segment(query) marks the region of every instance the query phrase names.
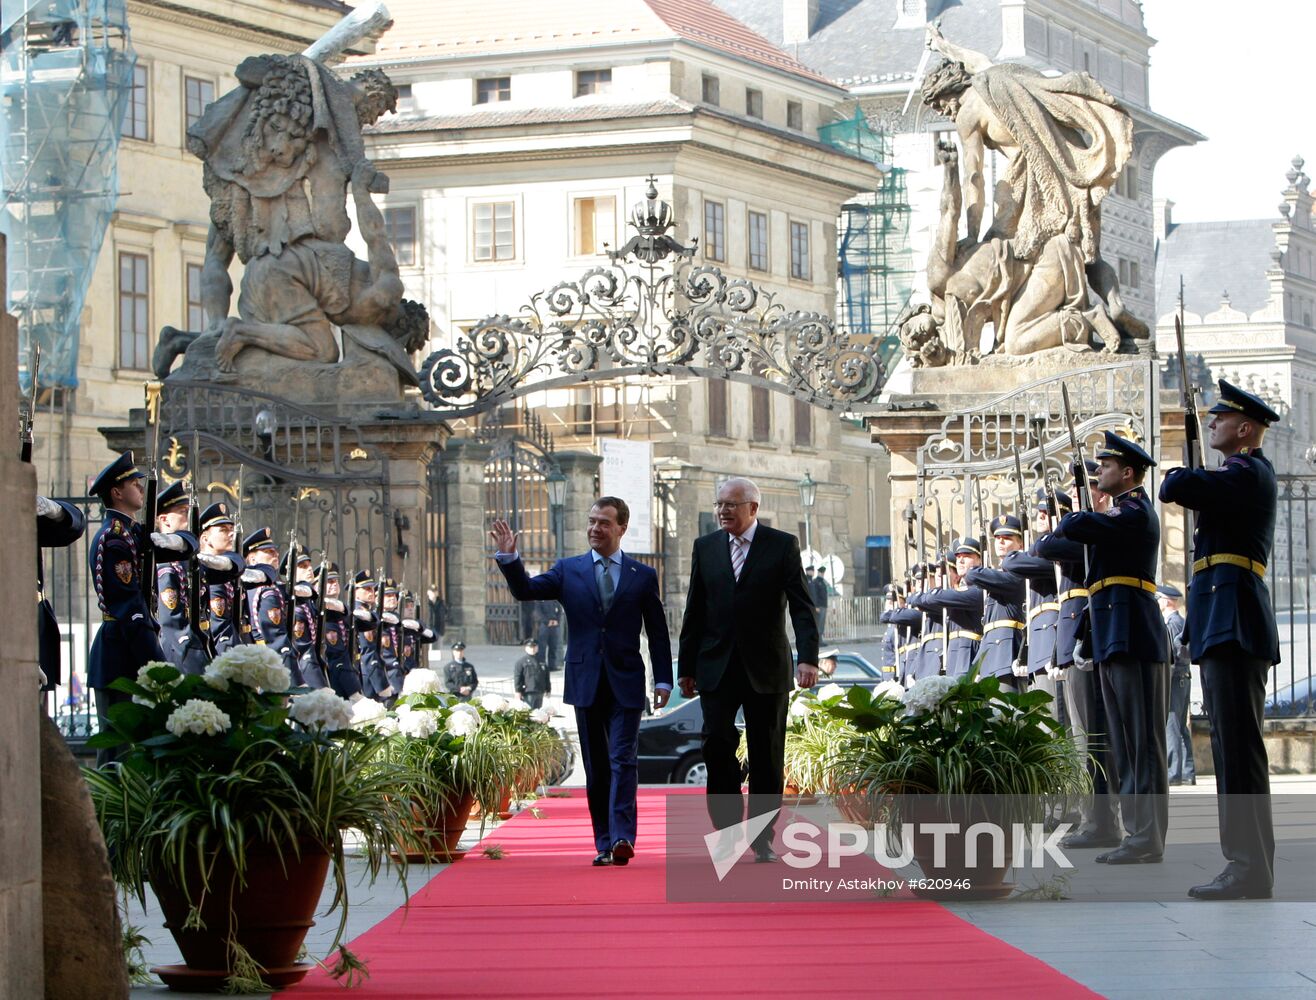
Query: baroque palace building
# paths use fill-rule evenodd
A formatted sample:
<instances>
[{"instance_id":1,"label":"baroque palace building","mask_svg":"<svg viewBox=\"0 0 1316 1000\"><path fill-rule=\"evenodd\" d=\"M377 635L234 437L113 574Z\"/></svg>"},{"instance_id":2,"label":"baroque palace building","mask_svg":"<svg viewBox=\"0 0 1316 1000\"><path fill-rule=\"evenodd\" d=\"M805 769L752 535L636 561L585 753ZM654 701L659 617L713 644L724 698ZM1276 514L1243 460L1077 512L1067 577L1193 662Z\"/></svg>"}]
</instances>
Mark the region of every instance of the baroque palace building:
<instances>
[{"instance_id":1,"label":"baroque palace building","mask_svg":"<svg viewBox=\"0 0 1316 1000\"><path fill-rule=\"evenodd\" d=\"M846 93L704 0L622 0L600 7L501 0L474 5L398 0L389 6L395 22L372 55L352 62L383 68L402 90L400 114L380 122L368 136L369 150L392 184L381 202L410 296L429 305L434 348L450 345L487 315L521 313L535 295L607 262L606 251L629 240L628 217L653 175L678 224L671 234L685 245L698 238L697 263L752 282L790 309L834 314L837 293L836 226L841 204L879 181L875 165L819 141L817 129L836 118ZM543 566L555 555L543 515L542 465L521 476L492 454L498 449L552 449L552 463L595 468L612 441L646 444L628 458L632 506L650 515L626 537L626 551L661 565L670 613L679 615L692 540L711 527L716 484L732 474L752 475L764 489L764 521L808 537L848 595L882 502L873 494L875 451L860 428L777 392L732 381L662 379L539 391L494 414L457 421L447 449L447 590L455 627L469 639L486 623L494 639L515 642L517 625L495 626L507 600L499 574L488 572L486 518L519 511L528 561ZM583 510L568 510L563 552L583 547ZM806 513L798 484L807 475L818 484L816 505Z\"/></svg>"}]
</instances>

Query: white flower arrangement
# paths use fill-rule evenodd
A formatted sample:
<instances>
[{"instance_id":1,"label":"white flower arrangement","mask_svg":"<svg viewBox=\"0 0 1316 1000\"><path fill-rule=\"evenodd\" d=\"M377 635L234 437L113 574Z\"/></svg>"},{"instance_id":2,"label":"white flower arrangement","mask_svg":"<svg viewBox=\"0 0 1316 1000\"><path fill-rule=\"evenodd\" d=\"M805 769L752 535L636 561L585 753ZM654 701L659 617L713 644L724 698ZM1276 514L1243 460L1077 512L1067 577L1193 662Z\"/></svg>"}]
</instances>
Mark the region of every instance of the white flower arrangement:
<instances>
[{"instance_id":1,"label":"white flower arrangement","mask_svg":"<svg viewBox=\"0 0 1316 1000\"><path fill-rule=\"evenodd\" d=\"M132 695L132 702L152 708L157 702L164 699L172 688L182 680L181 673L170 681L160 682L150 677L149 673L153 668L166 667L173 669L172 664L160 661L150 661L139 669L136 679L136 683L150 691L154 698L145 698L140 695Z\"/></svg>"},{"instance_id":2,"label":"white flower arrangement","mask_svg":"<svg viewBox=\"0 0 1316 1000\"><path fill-rule=\"evenodd\" d=\"M844 697L846 693L845 689L837 683L829 683L821 688L817 693L817 700L824 701L836 697Z\"/></svg>"},{"instance_id":3,"label":"white flower arrangement","mask_svg":"<svg viewBox=\"0 0 1316 1000\"><path fill-rule=\"evenodd\" d=\"M291 683L291 675L278 652L266 645L238 645L220 655L207 666L205 674L207 683L221 691L227 690L229 682L265 692L280 693L288 690Z\"/></svg>"},{"instance_id":4,"label":"white flower arrangement","mask_svg":"<svg viewBox=\"0 0 1316 1000\"><path fill-rule=\"evenodd\" d=\"M918 679L904 695L905 714L910 715L924 715L936 709L950 690L957 683L957 679L946 676L932 676Z\"/></svg>"},{"instance_id":5,"label":"white flower arrangement","mask_svg":"<svg viewBox=\"0 0 1316 1000\"><path fill-rule=\"evenodd\" d=\"M214 736L227 731L232 727L230 717L212 702L201 699L190 699L170 714L165 723L166 727L173 735L181 737L187 734L206 735Z\"/></svg>"},{"instance_id":6,"label":"white flower arrangement","mask_svg":"<svg viewBox=\"0 0 1316 1000\"><path fill-rule=\"evenodd\" d=\"M442 680L434 670L427 668L420 668L410 671L405 677L402 690L402 695L429 694L441 694L443 690Z\"/></svg>"},{"instance_id":7,"label":"white flower arrangement","mask_svg":"<svg viewBox=\"0 0 1316 1000\"><path fill-rule=\"evenodd\" d=\"M439 725L439 714L433 710L425 709L415 709L401 715L398 720L399 729L402 734L411 738L422 739L430 737L438 731Z\"/></svg>"},{"instance_id":8,"label":"white flower arrangement","mask_svg":"<svg viewBox=\"0 0 1316 1000\"><path fill-rule=\"evenodd\" d=\"M530 708L529 704L519 697L515 696L508 699L503 711L508 713L524 711L528 711Z\"/></svg>"},{"instance_id":9,"label":"white flower arrangement","mask_svg":"<svg viewBox=\"0 0 1316 1000\"><path fill-rule=\"evenodd\" d=\"M309 729L317 728L325 732L333 732L350 727L353 721L353 709L351 703L340 697L330 688L322 688L291 698L289 713L292 719Z\"/></svg>"},{"instance_id":10,"label":"white flower arrangement","mask_svg":"<svg viewBox=\"0 0 1316 1000\"><path fill-rule=\"evenodd\" d=\"M905 687L898 681L891 680L882 682L873 689L873 698L886 697L896 701L903 701L906 693Z\"/></svg>"},{"instance_id":11,"label":"white flower arrangement","mask_svg":"<svg viewBox=\"0 0 1316 1000\"><path fill-rule=\"evenodd\" d=\"M397 735L401 732L398 720L391 716L386 715L374 721L373 726L376 732L386 736L392 736Z\"/></svg>"},{"instance_id":12,"label":"white flower arrangement","mask_svg":"<svg viewBox=\"0 0 1316 1000\"><path fill-rule=\"evenodd\" d=\"M354 728L378 727L378 723L387 716L387 710L384 705L372 699L362 698L352 706L351 717L351 723Z\"/></svg>"},{"instance_id":13,"label":"white flower arrangement","mask_svg":"<svg viewBox=\"0 0 1316 1000\"><path fill-rule=\"evenodd\" d=\"M464 712L453 712L449 715L445 725L447 732L454 736L468 736L474 733L479 727L479 714Z\"/></svg>"},{"instance_id":14,"label":"white flower arrangement","mask_svg":"<svg viewBox=\"0 0 1316 1000\"><path fill-rule=\"evenodd\" d=\"M549 724L551 717L550 713L545 708L532 709L530 715L530 720L536 723L545 725Z\"/></svg>"},{"instance_id":15,"label":"white flower arrangement","mask_svg":"<svg viewBox=\"0 0 1316 1000\"><path fill-rule=\"evenodd\" d=\"M499 713L506 710L508 704L507 699L498 694L490 693L477 696L475 700L482 708L491 713Z\"/></svg>"}]
</instances>

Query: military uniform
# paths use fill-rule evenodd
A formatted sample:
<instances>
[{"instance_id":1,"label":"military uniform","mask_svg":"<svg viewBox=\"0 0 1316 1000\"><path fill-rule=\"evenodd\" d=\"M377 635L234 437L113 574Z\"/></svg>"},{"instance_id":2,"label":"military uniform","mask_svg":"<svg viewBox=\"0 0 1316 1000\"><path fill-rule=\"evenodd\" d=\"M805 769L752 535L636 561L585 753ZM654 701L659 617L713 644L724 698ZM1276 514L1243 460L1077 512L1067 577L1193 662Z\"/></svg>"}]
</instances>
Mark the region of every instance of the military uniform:
<instances>
[{"instance_id":1,"label":"military uniform","mask_svg":"<svg viewBox=\"0 0 1316 1000\"><path fill-rule=\"evenodd\" d=\"M1184 640L1185 620L1176 608L1164 614L1172 660L1170 680L1169 713L1167 720L1167 756L1170 784L1196 784L1189 714L1191 695L1191 670L1186 646ZM1179 589L1163 584L1157 591L1158 596L1178 601L1182 596Z\"/></svg>"},{"instance_id":2,"label":"military uniform","mask_svg":"<svg viewBox=\"0 0 1316 1000\"><path fill-rule=\"evenodd\" d=\"M240 578L247 566L236 550L218 554L228 565L221 569L203 565L202 582L207 604L205 609L206 627L213 652L217 656L236 646L248 641L250 627L241 611L243 604ZM234 524L227 503L217 501L200 513L199 528L203 534L210 527Z\"/></svg>"},{"instance_id":3,"label":"military uniform","mask_svg":"<svg viewBox=\"0 0 1316 1000\"><path fill-rule=\"evenodd\" d=\"M1063 518L1053 534L1087 545L1091 643L1110 732L1110 753L1119 782L1119 793L1126 836L1121 847L1097 860L1118 864L1160 859L1168 822L1167 775L1164 722L1168 708L1168 645L1159 610L1152 596L1160 538L1159 521L1146 491L1139 485L1114 498L1110 512L1074 512ZM1144 470L1154 464L1150 456L1134 443L1106 431L1106 444L1096 455Z\"/></svg>"},{"instance_id":4,"label":"military uniform","mask_svg":"<svg viewBox=\"0 0 1316 1000\"><path fill-rule=\"evenodd\" d=\"M1018 680L1013 671L1022 649L1026 626L1024 612L1025 584L1023 579L1007 570L976 567L968 571L965 577L966 584L986 595L982 618L982 635L977 664L980 677L1000 677L1003 686L1017 688ZM1000 515L990 523L993 536L1004 535L1022 538L1022 527L1018 518L1010 515Z\"/></svg>"},{"instance_id":5,"label":"military uniform","mask_svg":"<svg viewBox=\"0 0 1316 1000\"><path fill-rule=\"evenodd\" d=\"M468 700L474 693L478 684L478 676L473 664L464 659L459 662L455 657L447 662L444 668L444 675L445 691L461 700ZM452 645L452 650L465 650L465 643L458 641ZM461 687L469 688L467 694L460 694Z\"/></svg>"},{"instance_id":6,"label":"military uniform","mask_svg":"<svg viewBox=\"0 0 1316 1000\"><path fill-rule=\"evenodd\" d=\"M328 687L327 673L320 652L320 616L319 601L320 597L311 583L301 580L293 586L293 606L291 643L305 685L313 689ZM304 554L297 559L295 572L312 567L312 559Z\"/></svg>"},{"instance_id":7,"label":"military uniform","mask_svg":"<svg viewBox=\"0 0 1316 1000\"><path fill-rule=\"evenodd\" d=\"M290 671L292 687L304 686L304 682L291 639L291 608L275 567L263 563L249 562L242 580L254 640L257 644L269 646L279 653L285 666ZM242 541L242 553L245 560L258 551L278 553L269 528L259 528Z\"/></svg>"},{"instance_id":8,"label":"military uniform","mask_svg":"<svg viewBox=\"0 0 1316 1000\"><path fill-rule=\"evenodd\" d=\"M44 591L44 567L41 548L67 547L82 537L86 528L86 515L77 507L67 502L46 499L52 507L47 517L39 513L36 519L37 531L37 584L39 665L46 678L42 691L52 691L62 680L62 643L58 623L53 608Z\"/></svg>"},{"instance_id":9,"label":"military uniform","mask_svg":"<svg viewBox=\"0 0 1316 1000\"><path fill-rule=\"evenodd\" d=\"M397 602L391 609L387 607L389 596L397 597L399 592L396 584L392 579L384 580L384 596L385 606L381 614L382 622L382 632L379 644L379 654L388 686L392 688L395 695L400 695L405 677L405 671L402 664L402 639L403 631Z\"/></svg>"},{"instance_id":10,"label":"military uniform","mask_svg":"<svg viewBox=\"0 0 1316 1000\"><path fill-rule=\"evenodd\" d=\"M349 647L347 611L341 599L326 596L324 602L323 654L328 683L339 696L346 698L363 694L362 680L355 657ZM327 583L336 583L340 579L337 567L331 565L327 578Z\"/></svg>"},{"instance_id":11,"label":"military uniform","mask_svg":"<svg viewBox=\"0 0 1316 1000\"><path fill-rule=\"evenodd\" d=\"M1273 466L1258 447L1231 456L1217 469L1174 469L1165 476L1159 498L1198 512L1193 569L1188 592L1187 639L1191 661L1200 664L1205 706L1211 721L1212 754L1216 772L1221 848L1229 863L1214 884L1195 887L1189 895L1211 899L1269 895L1273 885L1274 834L1269 795L1268 758L1262 737L1266 685L1272 666L1280 660L1278 628L1265 579L1272 555L1277 503L1277 485ZM1221 379L1220 398L1210 413L1238 413L1264 427L1276 422L1280 416L1260 399Z\"/></svg>"},{"instance_id":12,"label":"military uniform","mask_svg":"<svg viewBox=\"0 0 1316 1000\"><path fill-rule=\"evenodd\" d=\"M412 670L428 666L428 651L426 647L436 641L437 637L432 629L424 625L416 617L403 617L402 622L402 632L403 650L401 660L404 672L409 674ZM404 602L404 614L406 609L406 604L410 602L413 615L415 610L414 601Z\"/></svg>"},{"instance_id":13,"label":"military uniform","mask_svg":"<svg viewBox=\"0 0 1316 1000\"><path fill-rule=\"evenodd\" d=\"M389 684L382 660L376 650L375 633L379 623L375 615L373 598L368 599L360 592L378 586L368 571L362 570L357 573L354 579L357 604L353 610L356 626L357 658L362 684L362 692L366 697L383 701L398 691L385 696ZM379 642L382 648L382 635Z\"/></svg>"},{"instance_id":14,"label":"military uniform","mask_svg":"<svg viewBox=\"0 0 1316 1000\"><path fill-rule=\"evenodd\" d=\"M168 562L159 562L156 567L157 591L157 614L160 627L160 641L166 660L186 674L202 674L209 660L204 642L192 638L190 616L189 561L179 559L175 551ZM171 485L157 495L157 513L163 514L189 504L180 480Z\"/></svg>"},{"instance_id":15,"label":"military uniform","mask_svg":"<svg viewBox=\"0 0 1316 1000\"><path fill-rule=\"evenodd\" d=\"M959 588L939 588L911 597L909 603L912 608L926 612L941 633L937 648L944 642L945 656L938 666L938 670L953 678L966 675L972 667L982 637L984 598L983 590L962 584ZM981 557L981 550L976 540L964 539L954 548L953 556L968 553Z\"/></svg>"}]
</instances>

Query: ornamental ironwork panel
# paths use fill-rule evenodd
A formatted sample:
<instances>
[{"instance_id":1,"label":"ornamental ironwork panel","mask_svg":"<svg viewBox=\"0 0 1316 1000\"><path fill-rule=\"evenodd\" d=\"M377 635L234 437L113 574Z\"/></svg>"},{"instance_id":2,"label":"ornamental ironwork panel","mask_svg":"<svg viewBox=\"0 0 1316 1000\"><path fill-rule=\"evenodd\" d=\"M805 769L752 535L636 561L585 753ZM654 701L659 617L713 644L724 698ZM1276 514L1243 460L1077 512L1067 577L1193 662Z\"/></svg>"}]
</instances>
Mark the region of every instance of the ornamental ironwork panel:
<instances>
[{"instance_id":1,"label":"ornamental ironwork panel","mask_svg":"<svg viewBox=\"0 0 1316 1000\"><path fill-rule=\"evenodd\" d=\"M561 553L556 548L546 479L555 466L551 455L531 440L515 435L496 442L485 465L484 480L486 525L497 519L505 519L518 534L517 549L528 573L532 576L547 570ZM513 598L495 561L487 559L485 590L485 624L487 641L497 645L519 645L527 635L534 634L535 602L520 602Z\"/></svg>"},{"instance_id":2,"label":"ornamental ironwork panel","mask_svg":"<svg viewBox=\"0 0 1316 1000\"><path fill-rule=\"evenodd\" d=\"M1316 682L1313 678L1312 645L1316 621L1313 614L1313 568L1311 560L1312 525L1316 515L1316 476L1280 475L1278 479L1278 499L1275 541L1267 579L1276 615L1280 641L1280 663L1273 667L1267 690L1265 712L1270 717L1299 717L1316 715Z\"/></svg>"},{"instance_id":3,"label":"ornamental ironwork panel","mask_svg":"<svg viewBox=\"0 0 1316 1000\"><path fill-rule=\"evenodd\" d=\"M467 416L493 408L526 393L596 381L676 375L725 378L764 386L833 410L873 400L883 385L884 371L872 336L856 336L836 327L831 317L817 312L790 311L771 294L746 279L729 277L713 265L693 263L698 240L685 247L669 234L675 223L670 205L658 199L655 179L650 177L646 200L634 206L630 223L637 233L621 250L609 251L609 263L589 269L580 277L535 294L517 315L486 316L454 346L431 353L422 367L422 393L435 410L446 418Z\"/></svg>"}]
</instances>

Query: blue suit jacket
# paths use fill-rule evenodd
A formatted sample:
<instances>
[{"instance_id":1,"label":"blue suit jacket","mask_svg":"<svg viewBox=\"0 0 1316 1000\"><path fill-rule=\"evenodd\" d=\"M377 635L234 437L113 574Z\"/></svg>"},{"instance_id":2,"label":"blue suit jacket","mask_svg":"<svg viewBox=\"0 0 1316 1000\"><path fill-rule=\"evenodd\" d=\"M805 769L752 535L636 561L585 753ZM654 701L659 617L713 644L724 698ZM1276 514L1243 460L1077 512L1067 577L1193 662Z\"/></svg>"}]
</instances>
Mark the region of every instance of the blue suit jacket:
<instances>
[{"instance_id":1,"label":"blue suit jacket","mask_svg":"<svg viewBox=\"0 0 1316 1000\"><path fill-rule=\"evenodd\" d=\"M498 564L515 599L522 601L556 600L563 607L568 624L564 702L581 708L593 705L600 678L605 672L615 699L622 708L642 709L646 699L645 671L640 652L640 631L642 624L647 636L655 683L672 685L672 652L655 570L623 554L620 575L610 608L603 610L592 553L558 560L546 573L530 578L520 559Z\"/></svg>"}]
</instances>

